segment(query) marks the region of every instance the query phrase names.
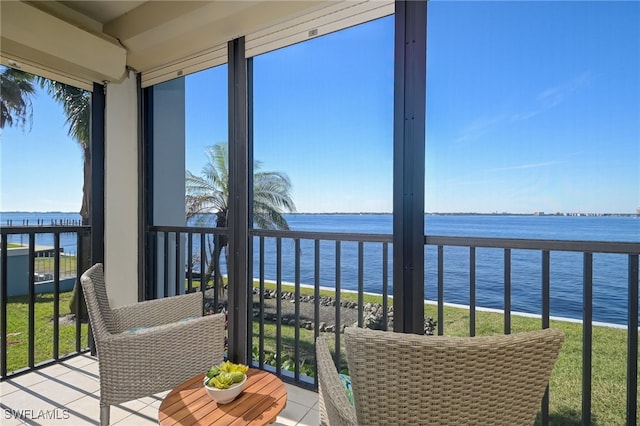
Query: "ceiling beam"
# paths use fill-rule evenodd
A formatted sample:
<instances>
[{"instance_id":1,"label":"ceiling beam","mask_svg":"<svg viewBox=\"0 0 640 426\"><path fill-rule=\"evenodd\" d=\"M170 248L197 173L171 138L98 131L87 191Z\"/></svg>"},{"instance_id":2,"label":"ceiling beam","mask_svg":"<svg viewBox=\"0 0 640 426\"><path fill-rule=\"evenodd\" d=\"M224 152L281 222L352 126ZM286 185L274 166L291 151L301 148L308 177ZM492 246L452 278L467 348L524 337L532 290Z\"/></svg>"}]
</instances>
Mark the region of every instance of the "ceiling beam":
<instances>
[{"instance_id":1,"label":"ceiling beam","mask_svg":"<svg viewBox=\"0 0 640 426\"><path fill-rule=\"evenodd\" d=\"M105 25L104 29L105 33L117 39L127 48L128 54L127 64L135 70L144 72L194 55L209 50L215 46L225 45L230 40L299 15L337 1L314 1L221 1L147 2Z\"/></svg>"},{"instance_id":2,"label":"ceiling beam","mask_svg":"<svg viewBox=\"0 0 640 426\"><path fill-rule=\"evenodd\" d=\"M126 50L115 42L84 30L55 17L29 4L19 1L1 1L0 5L1 11L1 25L0 54L5 62L7 58L17 61L23 61L36 68L41 64L43 69L51 69L61 74L69 74L75 77L90 81L118 81L124 76L126 69Z\"/></svg>"}]
</instances>

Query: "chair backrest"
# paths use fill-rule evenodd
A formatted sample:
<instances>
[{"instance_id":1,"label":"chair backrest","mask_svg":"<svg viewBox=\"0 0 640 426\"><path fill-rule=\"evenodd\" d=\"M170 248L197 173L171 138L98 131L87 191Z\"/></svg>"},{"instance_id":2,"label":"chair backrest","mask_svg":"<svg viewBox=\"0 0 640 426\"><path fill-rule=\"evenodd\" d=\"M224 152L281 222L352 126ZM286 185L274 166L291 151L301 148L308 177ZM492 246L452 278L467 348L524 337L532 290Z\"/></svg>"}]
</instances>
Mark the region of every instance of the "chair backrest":
<instances>
[{"instance_id":1,"label":"chair backrest","mask_svg":"<svg viewBox=\"0 0 640 426\"><path fill-rule=\"evenodd\" d=\"M115 332L115 327L112 312L108 301L105 283L103 267L102 263L97 263L82 274L80 279L93 334L99 352L101 339L107 335Z\"/></svg>"},{"instance_id":2,"label":"chair backrest","mask_svg":"<svg viewBox=\"0 0 640 426\"><path fill-rule=\"evenodd\" d=\"M316 354L317 373L319 389L320 425L357 425L357 421L355 412L346 395L344 386L340 380L326 341L321 335L316 340L316 344L315 348Z\"/></svg>"},{"instance_id":3,"label":"chair backrest","mask_svg":"<svg viewBox=\"0 0 640 426\"><path fill-rule=\"evenodd\" d=\"M457 338L440 336L426 336L369 330L349 327L345 329L345 342L358 422L365 425L386 424L416 424L459 425L463 424L532 425L539 410L544 393L564 339L563 331L551 329L508 335Z\"/></svg>"}]
</instances>

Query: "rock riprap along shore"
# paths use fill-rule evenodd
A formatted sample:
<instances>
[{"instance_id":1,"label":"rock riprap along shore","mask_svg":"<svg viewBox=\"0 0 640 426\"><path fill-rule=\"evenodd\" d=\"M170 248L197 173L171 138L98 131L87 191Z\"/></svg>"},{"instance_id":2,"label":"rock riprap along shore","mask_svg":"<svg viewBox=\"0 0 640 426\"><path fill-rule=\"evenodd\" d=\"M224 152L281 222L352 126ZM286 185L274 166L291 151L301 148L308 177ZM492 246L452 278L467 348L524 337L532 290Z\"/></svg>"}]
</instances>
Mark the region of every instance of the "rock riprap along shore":
<instances>
[{"instance_id":1,"label":"rock riprap along shore","mask_svg":"<svg viewBox=\"0 0 640 426\"><path fill-rule=\"evenodd\" d=\"M340 324L336 325L336 299L326 296L320 296L318 303L319 307L319 320L318 327L320 332L334 332L338 326L341 333L346 326L358 326L358 304L352 301L340 300ZM265 289L263 298L264 304L261 310L260 297L260 288L253 288L253 318L259 318L262 309L264 320L276 322L277 318L277 305L278 293L274 290ZM384 329L385 318L383 305L376 303L365 303L362 310L362 321L363 327L380 330ZM300 326L308 330L313 330L315 321L315 297L311 295L301 295L298 307ZM282 324L289 325L296 325L296 307L295 292L282 292L280 299L280 319ZM426 316L424 326L425 334L432 336L436 327L436 323L433 318ZM393 330L393 306L387 306L387 330Z\"/></svg>"}]
</instances>

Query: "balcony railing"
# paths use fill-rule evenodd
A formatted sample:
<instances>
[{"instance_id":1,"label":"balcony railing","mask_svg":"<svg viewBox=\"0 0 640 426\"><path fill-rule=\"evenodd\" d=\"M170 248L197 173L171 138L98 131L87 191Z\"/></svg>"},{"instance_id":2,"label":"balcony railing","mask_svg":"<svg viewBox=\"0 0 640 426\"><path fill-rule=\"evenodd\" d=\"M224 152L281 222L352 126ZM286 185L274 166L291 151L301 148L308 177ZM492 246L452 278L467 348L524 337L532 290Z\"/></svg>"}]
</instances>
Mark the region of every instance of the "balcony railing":
<instances>
[{"instance_id":1,"label":"balcony railing","mask_svg":"<svg viewBox=\"0 0 640 426\"><path fill-rule=\"evenodd\" d=\"M38 223L34 226L5 226L0 229L0 340L0 371L2 379L20 374L55 363L62 359L85 352L89 349L88 324L82 321L81 315L62 315L70 309L62 303L71 300L71 291L77 279L77 272L87 268L89 262L88 241L91 231L90 226L46 226ZM81 312L81 297L75 299L75 312ZM66 322L62 322L61 316L66 317Z\"/></svg>"},{"instance_id":2,"label":"balcony railing","mask_svg":"<svg viewBox=\"0 0 640 426\"><path fill-rule=\"evenodd\" d=\"M271 371L300 386L315 388L313 342L320 333L333 333L337 366L343 364L341 332L345 325L370 325L371 317L378 316L377 328L389 329L393 320L392 284L392 237L388 235L252 230L250 234L250 260L246 273L253 279L253 307L248 309L249 323L253 325L247 344L254 354L253 365ZM547 328L562 315L554 311L561 304L554 298L560 287L555 262L567 253L574 257L569 260L578 272L570 279L580 282L580 339L581 421L588 425L592 420L592 386L594 354L594 327L602 328L594 318L594 284L598 284L602 262L594 262L594 258L606 256L605 263L615 265L616 274L625 280L626 317L619 327L626 328L626 418L629 425L637 420L638 293L640 244L579 241L563 241L425 236L425 286L428 302L426 310L433 311L437 334L450 334L448 304L454 302L467 312L466 335L473 336L479 332L478 317L488 306L501 314L501 332L520 331L516 324L522 313L539 318L538 328ZM219 256L210 256L212 248L218 247L227 234L227 229L181 227L149 227L148 261L151 274L147 281L155 284L147 289L147 297L162 297L193 291L205 292L205 311L218 311L225 306L226 265L224 250ZM2 378L7 378L7 248L9 235L22 233L28 236L29 265L34 265L36 233L50 233L54 239L54 265L60 265L60 232L76 233L78 248L82 243L82 236L91 230L87 227L15 227L2 229L1 255L2 311ZM29 360L21 371L38 367L34 357L35 268L30 266L27 300L29 321ZM524 256L528 262L538 263L537 272L527 278L526 291L538 294L539 305L534 303L522 309L519 265ZM487 280L491 281L491 290L500 294L497 306L489 306L485 296ZM541 408L541 424L549 424L549 398L547 393ZM60 294L55 283L59 280L60 270L54 270L54 318ZM57 322L54 320L53 361L59 358ZM76 352L83 350L80 323L76 322ZM328 311L334 324L327 324L324 317ZM212 272L209 281L203 284L208 272ZM487 269L492 269L494 274L488 278Z\"/></svg>"},{"instance_id":3,"label":"balcony railing","mask_svg":"<svg viewBox=\"0 0 640 426\"><path fill-rule=\"evenodd\" d=\"M383 318L376 326L387 330L393 318L390 283L392 271L392 237L388 235L252 230L248 274L253 280L253 332L249 343L254 354L254 366L270 370L300 386L317 387L317 381L305 366L313 365L313 342L320 332L333 332L337 366L345 361L340 357L344 307L348 306L355 310L354 323L361 326L371 314L366 301L371 293L377 295ZM600 261L594 268L594 256L615 256L616 274L626 274L627 315L622 327L627 329L626 396L626 418L633 424L637 416L638 291L638 262L640 244L630 243L425 236L425 291L436 306L437 334L446 334L445 306L452 301L450 292L445 295L445 288L455 281L463 283L465 296L463 304L468 312L468 336L477 334L476 314L486 307L478 278L488 267L499 272L498 277L492 277L492 284L501 294L499 306L491 306L502 314L502 332L511 333L513 316L527 315L539 318L539 328L548 328L553 320L565 315L551 312L563 303L553 296L560 288L553 263L568 252L582 259L571 281L581 281L582 305L576 312L580 315L565 320L582 323L581 383L581 419L586 425L592 421L593 334L594 326L606 321L593 321L594 277L598 277ZM514 310L513 305L522 306L514 290L521 290L514 273L523 256L540 260L538 271L529 281L538 282L540 305ZM205 230L199 228L193 236L189 228L156 228L155 233L175 236L161 237L161 241L183 241L181 246L165 246L159 253L185 259L185 246L190 249L194 241L201 241L197 250L202 250ZM452 250L466 250L461 262L468 268L465 276L450 270L452 265L461 261L459 252L452 262L445 262L445 254ZM549 424L549 397L546 393L541 409L541 424ZM319 312L329 309L333 312L334 327L324 325ZM489 264L478 263L486 251L497 251L500 255L493 254ZM313 307L302 312L302 299ZM183 278L175 281L177 288L186 286ZM225 231L208 229L212 236Z\"/></svg>"},{"instance_id":4,"label":"balcony railing","mask_svg":"<svg viewBox=\"0 0 640 426\"><path fill-rule=\"evenodd\" d=\"M226 265L222 252L220 257L211 255L215 247L221 247L221 240L226 237L229 231L225 228L180 227L164 226L150 226L148 233L148 245L147 249L148 263L148 286L145 290L147 299L170 296L187 292L212 290L210 300L205 301L205 311L217 312L219 303L218 299L223 285L222 276L226 274ZM205 285L200 284L205 280Z\"/></svg>"},{"instance_id":5,"label":"balcony railing","mask_svg":"<svg viewBox=\"0 0 640 426\"><path fill-rule=\"evenodd\" d=\"M444 274L445 268L444 247L459 247L468 248L469 335L474 337L476 330L476 279L477 275L476 254L478 248L502 250L504 255L502 265L504 273L502 283L503 301L504 333L511 333L512 305L512 268L513 250L535 251L541 253L540 266L541 309L539 313L542 328L550 327L551 275L551 253L556 252L570 252L582 254L582 319L582 407L581 418L583 424L591 424L593 339L593 325L594 255L603 254L610 254L627 259L627 318L626 325L627 333L626 402L627 424L635 424L637 419L638 373L637 367L638 347L638 297L639 275L638 269L640 248L639 243L574 241L528 240L500 238L480 238L425 236L425 245L437 247L437 287L438 335L444 334L444 291L445 283ZM549 418L548 391L543 401L542 416L542 424L548 424Z\"/></svg>"}]
</instances>

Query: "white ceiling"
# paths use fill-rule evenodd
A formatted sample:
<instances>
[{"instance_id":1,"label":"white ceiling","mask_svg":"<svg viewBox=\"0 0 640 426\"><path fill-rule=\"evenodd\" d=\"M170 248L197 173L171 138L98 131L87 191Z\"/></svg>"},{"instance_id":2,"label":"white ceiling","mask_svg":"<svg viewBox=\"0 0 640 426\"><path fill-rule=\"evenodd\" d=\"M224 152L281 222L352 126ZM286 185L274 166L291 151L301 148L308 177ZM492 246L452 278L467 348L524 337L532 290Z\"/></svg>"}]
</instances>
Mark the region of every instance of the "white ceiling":
<instances>
[{"instance_id":1,"label":"white ceiling","mask_svg":"<svg viewBox=\"0 0 640 426\"><path fill-rule=\"evenodd\" d=\"M125 73L125 66L142 74L145 86L145 76L154 76L151 84L222 63L226 60L226 46L229 41L242 36L246 38L248 57L393 13L393 0L207 0L191 1L160 0L92 1L58 0L9 1L3 0L0 4L2 8L2 42L0 50L3 64L22 63L33 72L44 71L49 78L67 77L96 82L119 80Z\"/></svg>"},{"instance_id":2,"label":"white ceiling","mask_svg":"<svg viewBox=\"0 0 640 426\"><path fill-rule=\"evenodd\" d=\"M211 48L218 45L223 46L231 39L310 12L333 4L349 2L314 0L295 1L261 0L234 0L168 1L164 0L130 1L42 1L28 2L33 6L69 23L98 35L115 40L127 50L127 65L135 70L144 71L158 67Z\"/></svg>"},{"instance_id":3,"label":"white ceiling","mask_svg":"<svg viewBox=\"0 0 640 426\"><path fill-rule=\"evenodd\" d=\"M136 1L132 0L124 1L101 1L95 0L97 1L60 1L61 4L102 24L105 24L119 17L145 3L145 1Z\"/></svg>"}]
</instances>

